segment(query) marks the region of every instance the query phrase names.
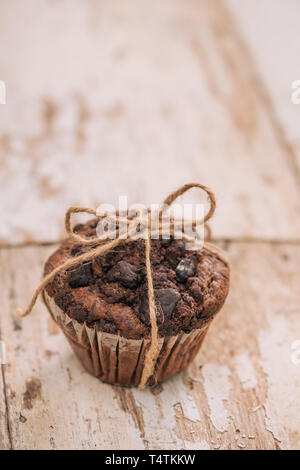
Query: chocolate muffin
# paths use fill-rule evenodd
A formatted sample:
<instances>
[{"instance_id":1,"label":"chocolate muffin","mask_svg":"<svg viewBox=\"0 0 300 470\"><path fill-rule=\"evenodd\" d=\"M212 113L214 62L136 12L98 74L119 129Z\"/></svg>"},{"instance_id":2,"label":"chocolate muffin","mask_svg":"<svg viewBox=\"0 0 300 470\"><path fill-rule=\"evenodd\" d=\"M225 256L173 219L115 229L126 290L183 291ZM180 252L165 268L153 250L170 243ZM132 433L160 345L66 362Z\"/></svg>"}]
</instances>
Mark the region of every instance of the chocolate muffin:
<instances>
[{"instance_id":1,"label":"chocolate muffin","mask_svg":"<svg viewBox=\"0 0 300 470\"><path fill-rule=\"evenodd\" d=\"M145 268L145 244L143 239L122 244L87 263L58 274L45 290L45 300L55 320L61 327L76 354L89 372L103 381L124 386L136 386L140 383L146 351L149 347L151 332ZM186 250L184 240L168 239L151 240L151 265L156 305L160 352L156 362L154 374L148 381L148 385L160 382L183 370L193 359L198 351L213 317L221 308L226 298L229 287L229 267L220 255L206 247L198 251ZM45 266L45 275L70 258L85 252L86 247L67 239L48 260ZM95 237L97 218L89 222L75 227L76 232L85 237Z\"/></svg>"}]
</instances>

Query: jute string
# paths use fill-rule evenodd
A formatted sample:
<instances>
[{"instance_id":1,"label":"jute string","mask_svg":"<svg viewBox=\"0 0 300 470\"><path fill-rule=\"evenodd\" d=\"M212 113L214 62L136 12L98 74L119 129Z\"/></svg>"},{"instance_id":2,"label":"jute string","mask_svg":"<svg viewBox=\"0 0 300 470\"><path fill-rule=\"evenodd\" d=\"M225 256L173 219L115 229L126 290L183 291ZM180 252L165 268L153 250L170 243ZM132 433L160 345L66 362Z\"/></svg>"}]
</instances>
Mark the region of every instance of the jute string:
<instances>
[{"instance_id":1,"label":"jute string","mask_svg":"<svg viewBox=\"0 0 300 470\"><path fill-rule=\"evenodd\" d=\"M215 247L198 239L196 235L190 236L182 231L183 222L182 218L173 218L168 222L164 222L163 217L164 212L171 206L178 197L193 188L199 188L207 194L209 201L209 209L201 220L192 220L184 224L184 228L193 228L198 225L205 224L211 218L214 213L216 205L214 193L207 187L198 183L188 183L171 193L164 201L163 205L154 213L141 214L140 212L130 221L128 217L119 215L116 217L119 229L119 236L111 241L113 231L106 232L104 237L85 238L74 232L71 222L72 215L78 213L87 213L97 217L97 212L93 209L85 207L70 207L65 216L65 227L70 239L77 243L90 247L87 251L80 255L72 258L57 267L44 277L42 281L36 289L26 310L18 309L18 315L27 316L31 311L38 297L42 293L44 302L49 310L44 295L44 289L58 274L91 260L124 243L139 239L145 239L145 257L148 299L151 330L151 337L150 346L146 353L144 366L139 387L144 389L150 377L154 374L156 361L159 352L158 335L157 316L151 266L151 244L150 239L155 235L163 235L170 234L176 238L180 238L189 243L204 246L210 251L215 253L228 264L227 260ZM159 222L158 227L151 226L154 214ZM129 222L135 220L134 227L130 228ZM104 214L109 218L110 214ZM140 230L137 232L137 225Z\"/></svg>"}]
</instances>

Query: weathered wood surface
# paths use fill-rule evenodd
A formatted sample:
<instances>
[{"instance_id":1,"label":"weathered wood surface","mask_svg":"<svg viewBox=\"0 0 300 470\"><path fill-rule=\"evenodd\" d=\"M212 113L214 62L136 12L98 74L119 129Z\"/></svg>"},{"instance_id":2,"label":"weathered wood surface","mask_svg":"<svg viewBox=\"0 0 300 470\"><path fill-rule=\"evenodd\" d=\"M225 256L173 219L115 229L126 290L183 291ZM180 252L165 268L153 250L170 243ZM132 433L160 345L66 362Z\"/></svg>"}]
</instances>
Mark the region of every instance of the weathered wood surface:
<instances>
[{"instance_id":1,"label":"weathered wood surface","mask_svg":"<svg viewBox=\"0 0 300 470\"><path fill-rule=\"evenodd\" d=\"M288 143L287 149L290 155L291 164L299 179L300 159L300 140L299 136L300 104L294 104L291 99L293 90L292 83L296 80L300 80L300 64L298 58L300 54L299 28L300 4L297 0L288 0L283 2L279 0L264 0L257 2L249 0L226 0L234 21L248 47L248 51L255 60L257 71L257 77L265 90L264 94L265 98L272 110L273 121L283 139Z\"/></svg>"},{"instance_id":2,"label":"weathered wood surface","mask_svg":"<svg viewBox=\"0 0 300 470\"><path fill-rule=\"evenodd\" d=\"M290 161L288 149L278 137L269 106L256 82L256 69L229 15L220 1L202 0L167 0L163 6L159 0L88 1L84 2L37 0L24 1L13 0L1 3L0 26L0 51L1 79L7 83L7 104L0 107L1 205L2 220L0 235L3 243L13 243L35 240L58 240L63 234L62 216L65 209L74 203L96 207L100 202L115 202L119 194L127 194L132 202L158 202L179 184L192 180L199 180L213 187L219 199L218 212L213 223L215 236L226 237L294 238L299 236L299 189Z\"/></svg>"},{"instance_id":3,"label":"weathered wood surface","mask_svg":"<svg viewBox=\"0 0 300 470\"><path fill-rule=\"evenodd\" d=\"M0 364L1 371L0 378L0 449L7 449L11 448L11 443L9 435L8 425L7 404L6 389L4 381L4 372L3 370L5 366ZM3 336L1 333L1 339Z\"/></svg>"},{"instance_id":4,"label":"weathered wood surface","mask_svg":"<svg viewBox=\"0 0 300 470\"><path fill-rule=\"evenodd\" d=\"M228 243L227 250L232 262L232 289L226 306L213 323L202 350L193 364L186 372L156 388L144 391L124 389L103 384L85 372L75 357L63 336L49 318L44 306L39 303L30 317L21 321L13 314L17 305L24 305L28 299L28 294L38 282L43 262L52 249L35 247L16 249L2 249L1 254L1 269L2 302L1 331L7 345L8 363L4 369L7 394L7 414L2 414L2 429L10 428L10 436L2 441L2 447L45 449L57 448L154 449L244 449L300 448L300 405L299 401L300 379L300 366L292 362L292 343L299 339L300 325L299 307L300 303L299 278L300 246L247 243Z\"/></svg>"},{"instance_id":5,"label":"weathered wood surface","mask_svg":"<svg viewBox=\"0 0 300 470\"><path fill-rule=\"evenodd\" d=\"M292 58L298 50L297 1L262 0L257 14L257 2L226 0L228 11L220 0L159 1L133 0L62 2L11 0L0 5L0 78L7 84L7 105L0 105L0 153L1 215L0 238L3 245L34 241L33 247L5 248L0 249L0 277L1 293L0 339L7 343L7 362L0 375L0 448L35 449L67 448L190 449L300 449L300 365L292 363L293 343L300 339L299 265L300 257L299 231L300 187L299 169L298 108L290 103L290 79L300 78ZM188 371L151 391L126 390L102 384L84 371L40 303L29 318L21 321L15 316L15 308L26 304L41 275L43 262L54 247L41 247L38 243L63 237L62 214L73 203L95 206L100 202L115 202L118 194L127 194L132 202L159 202L168 191L189 180L202 181L216 190L220 204L213 224L214 236L229 239L225 247L233 263L231 292L226 306L212 326L202 350ZM280 40L275 37L281 25Z\"/></svg>"}]
</instances>

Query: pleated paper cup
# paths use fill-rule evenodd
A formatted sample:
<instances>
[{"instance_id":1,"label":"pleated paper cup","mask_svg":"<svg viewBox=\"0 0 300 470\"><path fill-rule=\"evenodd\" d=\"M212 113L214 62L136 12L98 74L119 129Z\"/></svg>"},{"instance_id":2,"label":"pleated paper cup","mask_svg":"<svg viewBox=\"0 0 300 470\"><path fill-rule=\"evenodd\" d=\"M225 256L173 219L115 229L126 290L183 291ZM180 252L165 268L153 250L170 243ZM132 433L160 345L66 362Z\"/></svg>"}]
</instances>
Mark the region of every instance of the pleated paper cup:
<instances>
[{"instance_id":1,"label":"pleated paper cup","mask_svg":"<svg viewBox=\"0 0 300 470\"><path fill-rule=\"evenodd\" d=\"M80 323L72 319L57 306L53 298L45 292L45 300L54 319L62 330L77 357L88 372L102 381L116 385L131 387L138 386L141 380L145 359L145 354L150 346L151 340L147 338L137 340L129 339L116 334L108 333L98 330L96 326L91 327L84 323ZM188 333L183 332L175 336L159 337L159 352L156 362L154 374L148 381L147 385L153 385L163 381L182 371L195 357L203 341L210 324L210 320L201 327Z\"/></svg>"}]
</instances>

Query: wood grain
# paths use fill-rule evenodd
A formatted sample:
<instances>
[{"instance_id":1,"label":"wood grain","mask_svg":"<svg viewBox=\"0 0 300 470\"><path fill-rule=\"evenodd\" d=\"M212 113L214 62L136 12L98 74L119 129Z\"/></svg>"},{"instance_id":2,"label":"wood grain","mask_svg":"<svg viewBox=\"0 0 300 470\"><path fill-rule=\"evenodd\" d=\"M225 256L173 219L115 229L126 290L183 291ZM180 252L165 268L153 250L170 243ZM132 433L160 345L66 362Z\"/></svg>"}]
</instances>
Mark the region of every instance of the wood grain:
<instances>
[{"instance_id":1,"label":"wood grain","mask_svg":"<svg viewBox=\"0 0 300 470\"><path fill-rule=\"evenodd\" d=\"M299 186L289 163L288 149L278 143L278 130L270 117L269 109L257 87L255 66L222 2L207 0L166 0L162 8L160 0L117 0L105 3L91 0L85 2L34 0L25 3L13 0L1 4L0 25L1 78L7 82L7 104L0 107L1 207L3 217L0 233L2 243L19 243L31 241L59 240L63 233L63 215L67 207L75 203L95 207L101 202L116 203L118 195L128 195L129 202L158 203L172 190L187 181L196 180L209 185L217 192L218 210L213 223L215 237L297 238L299 234Z\"/></svg>"},{"instance_id":2,"label":"wood grain","mask_svg":"<svg viewBox=\"0 0 300 470\"><path fill-rule=\"evenodd\" d=\"M74 356L62 334L53 327L43 306L39 302L31 316L21 321L16 318L14 312L17 305L24 305L40 276L43 262L52 249L36 247L2 250L0 263L7 268L1 271L0 283L3 287L1 324L3 337L8 345L8 364L5 369L10 437L13 447L20 449L91 449L95 448L114 449L180 449L214 448L227 449L300 449L299 365L294 365L291 359L293 341L299 338L300 324L299 307L300 303L298 267L300 262L300 246L247 243L229 243L227 250L232 262L232 286L227 304L210 329L202 350L191 367L183 374L151 390L142 391L111 387L100 382L87 374ZM7 429L6 415L2 414L2 429Z\"/></svg>"}]
</instances>

